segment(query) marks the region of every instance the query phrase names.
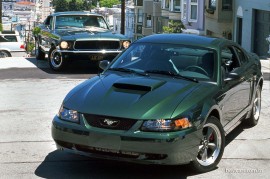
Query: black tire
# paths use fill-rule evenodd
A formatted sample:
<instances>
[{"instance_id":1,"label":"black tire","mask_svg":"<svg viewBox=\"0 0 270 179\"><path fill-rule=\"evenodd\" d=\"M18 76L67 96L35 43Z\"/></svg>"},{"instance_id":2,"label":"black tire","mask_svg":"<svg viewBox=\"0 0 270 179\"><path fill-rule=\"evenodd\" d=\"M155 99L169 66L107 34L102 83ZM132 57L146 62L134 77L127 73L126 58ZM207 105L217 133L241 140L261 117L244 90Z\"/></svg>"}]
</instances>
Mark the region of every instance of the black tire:
<instances>
[{"instance_id":1,"label":"black tire","mask_svg":"<svg viewBox=\"0 0 270 179\"><path fill-rule=\"evenodd\" d=\"M45 54L41 49L39 45L36 52L36 59L39 60L45 60Z\"/></svg>"},{"instance_id":2,"label":"black tire","mask_svg":"<svg viewBox=\"0 0 270 179\"><path fill-rule=\"evenodd\" d=\"M0 58L12 57L11 56L11 55L8 51L2 50L0 52Z\"/></svg>"},{"instance_id":3,"label":"black tire","mask_svg":"<svg viewBox=\"0 0 270 179\"><path fill-rule=\"evenodd\" d=\"M253 103L253 105L251 111L251 116L244 121L245 124L252 127L258 124L259 119L261 110L261 92L262 90L260 86L258 86L258 88L256 90L255 97Z\"/></svg>"},{"instance_id":4,"label":"black tire","mask_svg":"<svg viewBox=\"0 0 270 179\"><path fill-rule=\"evenodd\" d=\"M65 61L59 52L58 53L56 48L52 48L49 52L48 58L49 64L51 68L52 69L56 71L60 71L64 69L65 63Z\"/></svg>"},{"instance_id":5,"label":"black tire","mask_svg":"<svg viewBox=\"0 0 270 179\"><path fill-rule=\"evenodd\" d=\"M216 168L217 165L220 161L222 157L224 151L225 145L225 136L223 128L221 124L217 118L213 116L210 116L204 125L203 129L203 133L201 142L199 146L198 154L195 160L190 163L190 165L194 171L201 173L210 171Z\"/></svg>"}]
</instances>

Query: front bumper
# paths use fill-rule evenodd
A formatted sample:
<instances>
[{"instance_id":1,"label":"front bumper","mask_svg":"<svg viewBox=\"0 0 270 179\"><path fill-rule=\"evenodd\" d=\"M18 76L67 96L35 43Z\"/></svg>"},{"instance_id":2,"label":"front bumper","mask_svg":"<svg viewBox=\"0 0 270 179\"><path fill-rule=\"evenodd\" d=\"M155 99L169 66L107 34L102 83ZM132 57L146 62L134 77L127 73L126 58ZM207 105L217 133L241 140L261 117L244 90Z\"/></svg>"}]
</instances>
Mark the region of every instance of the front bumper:
<instances>
[{"instance_id":1,"label":"front bumper","mask_svg":"<svg viewBox=\"0 0 270 179\"><path fill-rule=\"evenodd\" d=\"M173 165L188 163L196 158L198 151L198 146L200 142L202 132L199 130L190 129L183 131L166 133L148 132L143 132L136 130L133 128L127 131L102 129L89 126L83 121L79 124L72 123L64 121L55 116L52 125L52 136L56 143L58 149L61 149L88 156L98 158L124 161L140 163ZM135 126L139 126L141 124L135 124ZM136 123L142 122L141 120Z\"/></svg>"}]
</instances>

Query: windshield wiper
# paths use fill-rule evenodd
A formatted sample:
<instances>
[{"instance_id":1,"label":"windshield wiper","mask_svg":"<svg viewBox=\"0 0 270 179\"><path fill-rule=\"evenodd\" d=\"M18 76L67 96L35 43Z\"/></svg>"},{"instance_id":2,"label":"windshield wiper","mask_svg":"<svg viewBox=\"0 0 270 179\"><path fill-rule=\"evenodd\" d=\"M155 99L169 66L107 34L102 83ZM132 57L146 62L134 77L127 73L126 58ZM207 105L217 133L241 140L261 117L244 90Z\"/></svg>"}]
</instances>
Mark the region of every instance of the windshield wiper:
<instances>
[{"instance_id":1,"label":"windshield wiper","mask_svg":"<svg viewBox=\"0 0 270 179\"><path fill-rule=\"evenodd\" d=\"M131 73L133 73L144 76L148 76L149 75L143 72L141 72L127 68L110 68L107 70L117 71Z\"/></svg>"},{"instance_id":2,"label":"windshield wiper","mask_svg":"<svg viewBox=\"0 0 270 179\"><path fill-rule=\"evenodd\" d=\"M198 83L198 80L194 78L191 78L183 76L179 74L176 74L170 71L156 70L149 70L145 71L145 73L149 73L160 74L170 76L175 78L179 78L191 81Z\"/></svg>"}]
</instances>

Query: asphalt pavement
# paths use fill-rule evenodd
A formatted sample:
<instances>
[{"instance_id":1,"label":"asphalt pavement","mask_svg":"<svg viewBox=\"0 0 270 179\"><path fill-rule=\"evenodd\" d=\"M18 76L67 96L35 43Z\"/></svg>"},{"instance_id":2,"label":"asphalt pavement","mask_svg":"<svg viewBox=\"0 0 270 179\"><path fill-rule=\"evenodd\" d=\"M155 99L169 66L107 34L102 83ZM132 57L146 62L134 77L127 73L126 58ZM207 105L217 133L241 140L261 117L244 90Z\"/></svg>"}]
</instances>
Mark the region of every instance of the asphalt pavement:
<instances>
[{"instance_id":1,"label":"asphalt pavement","mask_svg":"<svg viewBox=\"0 0 270 179\"><path fill-rule=\"evenodd\" d=\"M270 59L261 60L263 66L264 78L264 84L262 94L262 109L259 124L253 128L249 128L244 125L240 125L226 137L226 148L222 159L217 169L207 173L197 174L191 171L185 166L153 166L133 164L93 159L57 151L54 143L51 137L51 123L53 116L57 113L64 98L68 91L86 79L91 77L98 73L98 68L91 68L86 64L79 66L75 69L70 68L64 72L56 73L50 70L46 61L38 61L34 58L6 58L0 60L0 168L0 178L113 178L191 178L270 178L270 134L269 130L270 126L269 113L270 115Z\"/></svg>"}]
</instances>

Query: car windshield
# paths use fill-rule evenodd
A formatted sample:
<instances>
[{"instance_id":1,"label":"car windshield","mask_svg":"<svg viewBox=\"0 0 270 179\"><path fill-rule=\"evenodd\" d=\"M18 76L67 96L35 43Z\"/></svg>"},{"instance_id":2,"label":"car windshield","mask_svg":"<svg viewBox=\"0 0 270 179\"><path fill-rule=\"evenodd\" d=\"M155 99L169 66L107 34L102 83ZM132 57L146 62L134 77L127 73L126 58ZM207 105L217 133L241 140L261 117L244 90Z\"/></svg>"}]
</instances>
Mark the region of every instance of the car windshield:
<instances>
[{"instance_id":1,"label":"car windshield","mask_svg":"<svg viewBox=\"0 0 270 179\"><path fill-rule=\"evenodd\" d=\"M143 72L150 75L164 75L174 77L180 76L201 81L215 81L216 79L216 55L215 51L210 49L193 46L187 46L171 44L161 44L139 43L134 43L124 52L114 62L109 69L117 69L121 68L123 72L123 69L127 69L135 71L142 73Z\"/></svg>"},{"instance_id":2,"label":"car windshield","mask_svg":"<svg viewBox=\"0 0 270 179\"><path fill-rule=\"evenodd\" d=\"M89 28L108 29L108 27L103 17L99 16L87 15L64 15L60 16L57 16L56 19L55 27L56 29L69 28Z\"/></svg>"}]
</instances>

